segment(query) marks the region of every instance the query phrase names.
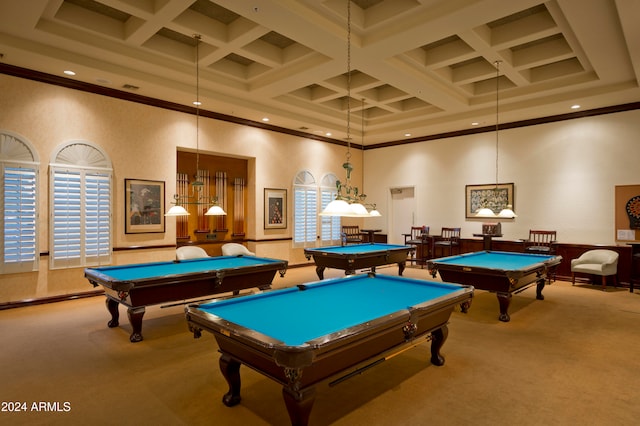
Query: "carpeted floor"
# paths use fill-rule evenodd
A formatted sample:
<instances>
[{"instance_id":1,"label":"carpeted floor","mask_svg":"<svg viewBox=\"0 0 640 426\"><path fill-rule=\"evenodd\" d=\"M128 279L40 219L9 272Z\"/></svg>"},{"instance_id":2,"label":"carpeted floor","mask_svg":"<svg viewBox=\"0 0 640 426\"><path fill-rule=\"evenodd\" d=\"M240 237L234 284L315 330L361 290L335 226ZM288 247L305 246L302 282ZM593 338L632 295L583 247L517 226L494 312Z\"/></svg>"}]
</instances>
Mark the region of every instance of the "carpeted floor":
<instances>
[{"instance_id":1,"label":"carpeted floor","mask_svg":"<svg viewBox=\"0 0 640 426\"><path fill-rule=\"evenodd\" d=\"M640 416L640 294L612 288L605 292L596 287L558 282L544 288L545 301L536 301L534 286L512 298L510 323L498 322L498 303L495 294L477 290L469 313L453 312L449 327L449 336L442 350L447 362L441 368L429 364L429 343L417 347L336 386L320 385L309 424L320 425L636 425ZM219 356L213 336L207 332L198 340L188 332L182 306L148 308L143 323L144 342L129 343L130 326L121 307L121 327L112 330L105 326L109 318L102 296L85 299L0 311L0 333L3 342L0 352L0 423L11 425L289 425L280 385L245 367L241 368L243 401L231 409L220 402L228 387L218 368ZM316 280L314 267L290 268L285 278L275 277L275 288ZM429 279L426 270L407 268L404 276ZM17 403L26 403L26 412L9 412ZM377 272L396 275L396 267L380 268ZM342 271L329 270L325 277L342 276Z\"/></svg>"}]
</instances>

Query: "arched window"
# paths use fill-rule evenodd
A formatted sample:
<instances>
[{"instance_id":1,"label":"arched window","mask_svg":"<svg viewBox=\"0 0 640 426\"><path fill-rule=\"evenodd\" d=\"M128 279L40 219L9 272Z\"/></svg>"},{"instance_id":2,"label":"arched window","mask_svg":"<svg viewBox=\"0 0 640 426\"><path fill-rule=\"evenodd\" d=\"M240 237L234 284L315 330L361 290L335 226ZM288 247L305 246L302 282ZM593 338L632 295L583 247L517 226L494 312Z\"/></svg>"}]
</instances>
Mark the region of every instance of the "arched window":
<instances>
[{"instance_id":1,"label":"arched window","mask_svg":"<svg viewBox=\"0 0 640 426\"><path fill-rule=\"evenodd\" d=\"M316 245L317 234L318 210L318 188L315 179L311 173L307 171L301 171L295 176L293 185L294 199L294 213L293 217L294 223L294 228L293 243L294 247L312 247Z\"/></svg>"},{"instance_id":2,"label":"arched window","mask_svg":"<svg viewBox=\"0 0 640 426\"><path fill-rule=\"evenodd\" d=\"M38 189L39 159L36 151L30 142L23 137L6 131L0 131L0 198L1 202L0 221L4 235L0 240L0 274L27 272L38 270L39 257L38 246Z\"/></svg>"},{"instance_id":3,"label":"arched window","mask_svg":"<svg viewBox=\"0 0 640 426\"><path fill-rule=\"evenodd\" d=\"M112 217L112 165L106 154L98 147L86 141L71 141L58 148L52 155L50 166L50 269L100 265L111 263L112 244L111 239Z\"/></svg>"},{"instance_id":4,"label":"arched window","mask_svg":"<svg viewBox=\"0 0 640 426\"><path fill-rule=\"evenodd\" d=\"M321 243L323 246L340 244L341 221L340 217L332 216L319 216L321 224ZM330 202L334 200L337 194L336 182L337 178L332 172L323 176L320 187L320 198L321 200L320 207L321 212Z\"/></svg>"}]
</instances>

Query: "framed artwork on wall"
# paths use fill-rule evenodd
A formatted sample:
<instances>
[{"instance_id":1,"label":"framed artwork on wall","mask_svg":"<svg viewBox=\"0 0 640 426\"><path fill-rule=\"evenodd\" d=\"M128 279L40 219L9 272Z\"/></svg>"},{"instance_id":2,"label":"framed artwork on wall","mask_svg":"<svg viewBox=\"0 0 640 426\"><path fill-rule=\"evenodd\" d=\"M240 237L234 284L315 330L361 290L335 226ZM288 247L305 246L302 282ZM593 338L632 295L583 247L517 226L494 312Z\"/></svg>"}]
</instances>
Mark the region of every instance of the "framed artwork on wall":
<instances>
[{"instance_id":1,"label":"framed artwork on wall","mask_svg":"<svg viewBox=\"0 0 640 426\"><path fill-rule=\"evenodd\" d=\"M465 185L465 214L466 218L474 218L478 209L485 207L489 208L497 215L505 206L510 205L515 212L514 195L514 183L500 183L498 184L470 185Z\"/></svg>"},{"instance_id":2,"label":"framed artwork on wall","mask_svg":"<svg viewBox=\"0 0 640 426\"><path fill-rule=\"evenodd\" d=\"M286 189L282 189L264 188L264 229L287 229L287 193Z\"/></svg>"},{"instance_id":3,"label":"framed artwork on wall","mask_svg":"<svg viewBox=\"0 0 640 426\"><path fill-rule=\"evenodd\" d=\"M157 181L134 179L125 179L125 234L148 233L165 233L165 181Z\"/></svg>"}]
</instances>

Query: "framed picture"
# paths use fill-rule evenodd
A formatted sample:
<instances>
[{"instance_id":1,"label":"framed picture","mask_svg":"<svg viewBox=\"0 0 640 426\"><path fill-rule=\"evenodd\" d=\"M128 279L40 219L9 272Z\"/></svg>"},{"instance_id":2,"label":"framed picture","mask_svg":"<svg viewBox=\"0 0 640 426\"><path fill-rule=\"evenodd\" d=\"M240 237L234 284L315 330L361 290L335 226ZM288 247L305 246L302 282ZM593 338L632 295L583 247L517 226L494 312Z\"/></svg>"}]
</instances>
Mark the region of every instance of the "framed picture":
<instances>
[{"instance_id":1,"label":"framed picture","mask_svg":"<svg viewBox=\"0 0 640 426\"><path fill-rule=\"evenodd\" d=\"M280 189L264 188L264 229L283 229L287 228L287 193L286 189Z\"/></svg>"},{"instance_id":2,"label":"framed picture","mask_svg":"<svg viewBox=\"0 0 640 426\"><path fill-rule=\"evenodd\" d=\"M465 185L465 214L466 218L474 218L478 209L485 207L489 208L497 215L506 205L510 205L515 212L514 195L514 183L500 183L498 184L474 185Z\"/></svg>"},{"instance_id":3,"label":"framed picture","mask_svg":"<svg viewBox=\"0 0 640 426\"><path fill-rule=\"evenodd\" d=\"M146 233L165 233L165 218L164 214L165 206L165 181L156 181L133 179L125 179L125 234Z\"/></svg>"}]
</instances>

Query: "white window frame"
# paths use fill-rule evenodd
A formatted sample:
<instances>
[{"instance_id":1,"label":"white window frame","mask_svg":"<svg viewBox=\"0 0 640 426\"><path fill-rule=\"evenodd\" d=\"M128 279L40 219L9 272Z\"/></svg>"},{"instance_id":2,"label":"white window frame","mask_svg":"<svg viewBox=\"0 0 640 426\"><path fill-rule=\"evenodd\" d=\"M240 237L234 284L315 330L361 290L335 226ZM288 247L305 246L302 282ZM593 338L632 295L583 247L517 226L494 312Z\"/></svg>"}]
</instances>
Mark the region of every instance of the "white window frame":
<instances>
[{"instance_id":1,"label":"white window frame","mask_svg":"<svg viewBox=\"0 0 640 426\"><path fill-rule=\"evenodd\" d=\"M297 248L316 247L318 236L318 186L312 173L306 169L297 173L294 179L293 186L293 247Z\"/></svg>"},{"instance_id":2,"label":"white window frame","mask_svg":"<svg viewBox=\"0 0 640 426\"><path fill-rule=\"evenodd\" d=\"M49 200L50 224L49 248L50 269L57 269L103 265L112 263L113 174L110 161L105 153L96 145L86 141L71 141L54 152L50 165ZM63 183L67 177L70 190L65 190Z\"/></svg>"},{"instance_id":3,"label":"white window frame","mask_svg":"<svg viewBox=\"0 0 640 426\"><path fill-rule=\"evenodd\" d=\"M318 216L320 233L319 245L324 246L339 245L341 242L340 232L341 234L341 217L335 216ZM331 173L327 173L321 178L320 193L320 207L319 211L323 211L330 202L334 200L337 194L337 189L336 184L337 178L335 174Z\"/></svg>"},{"instance_id":4,"label":"white window frame","mask_svg":"<svg viewBox=\"0 0 640 426\"><path fill-rule=\"evenodd\" d=\"M0 238L0 274L31 272L39 270L39 187L39 160L37 151L27 139L17 134L2 130L0 134L0 226L2 230L2 238ZM7 187L19 188L7 194Z\"/></svg>"}]
</instances>

